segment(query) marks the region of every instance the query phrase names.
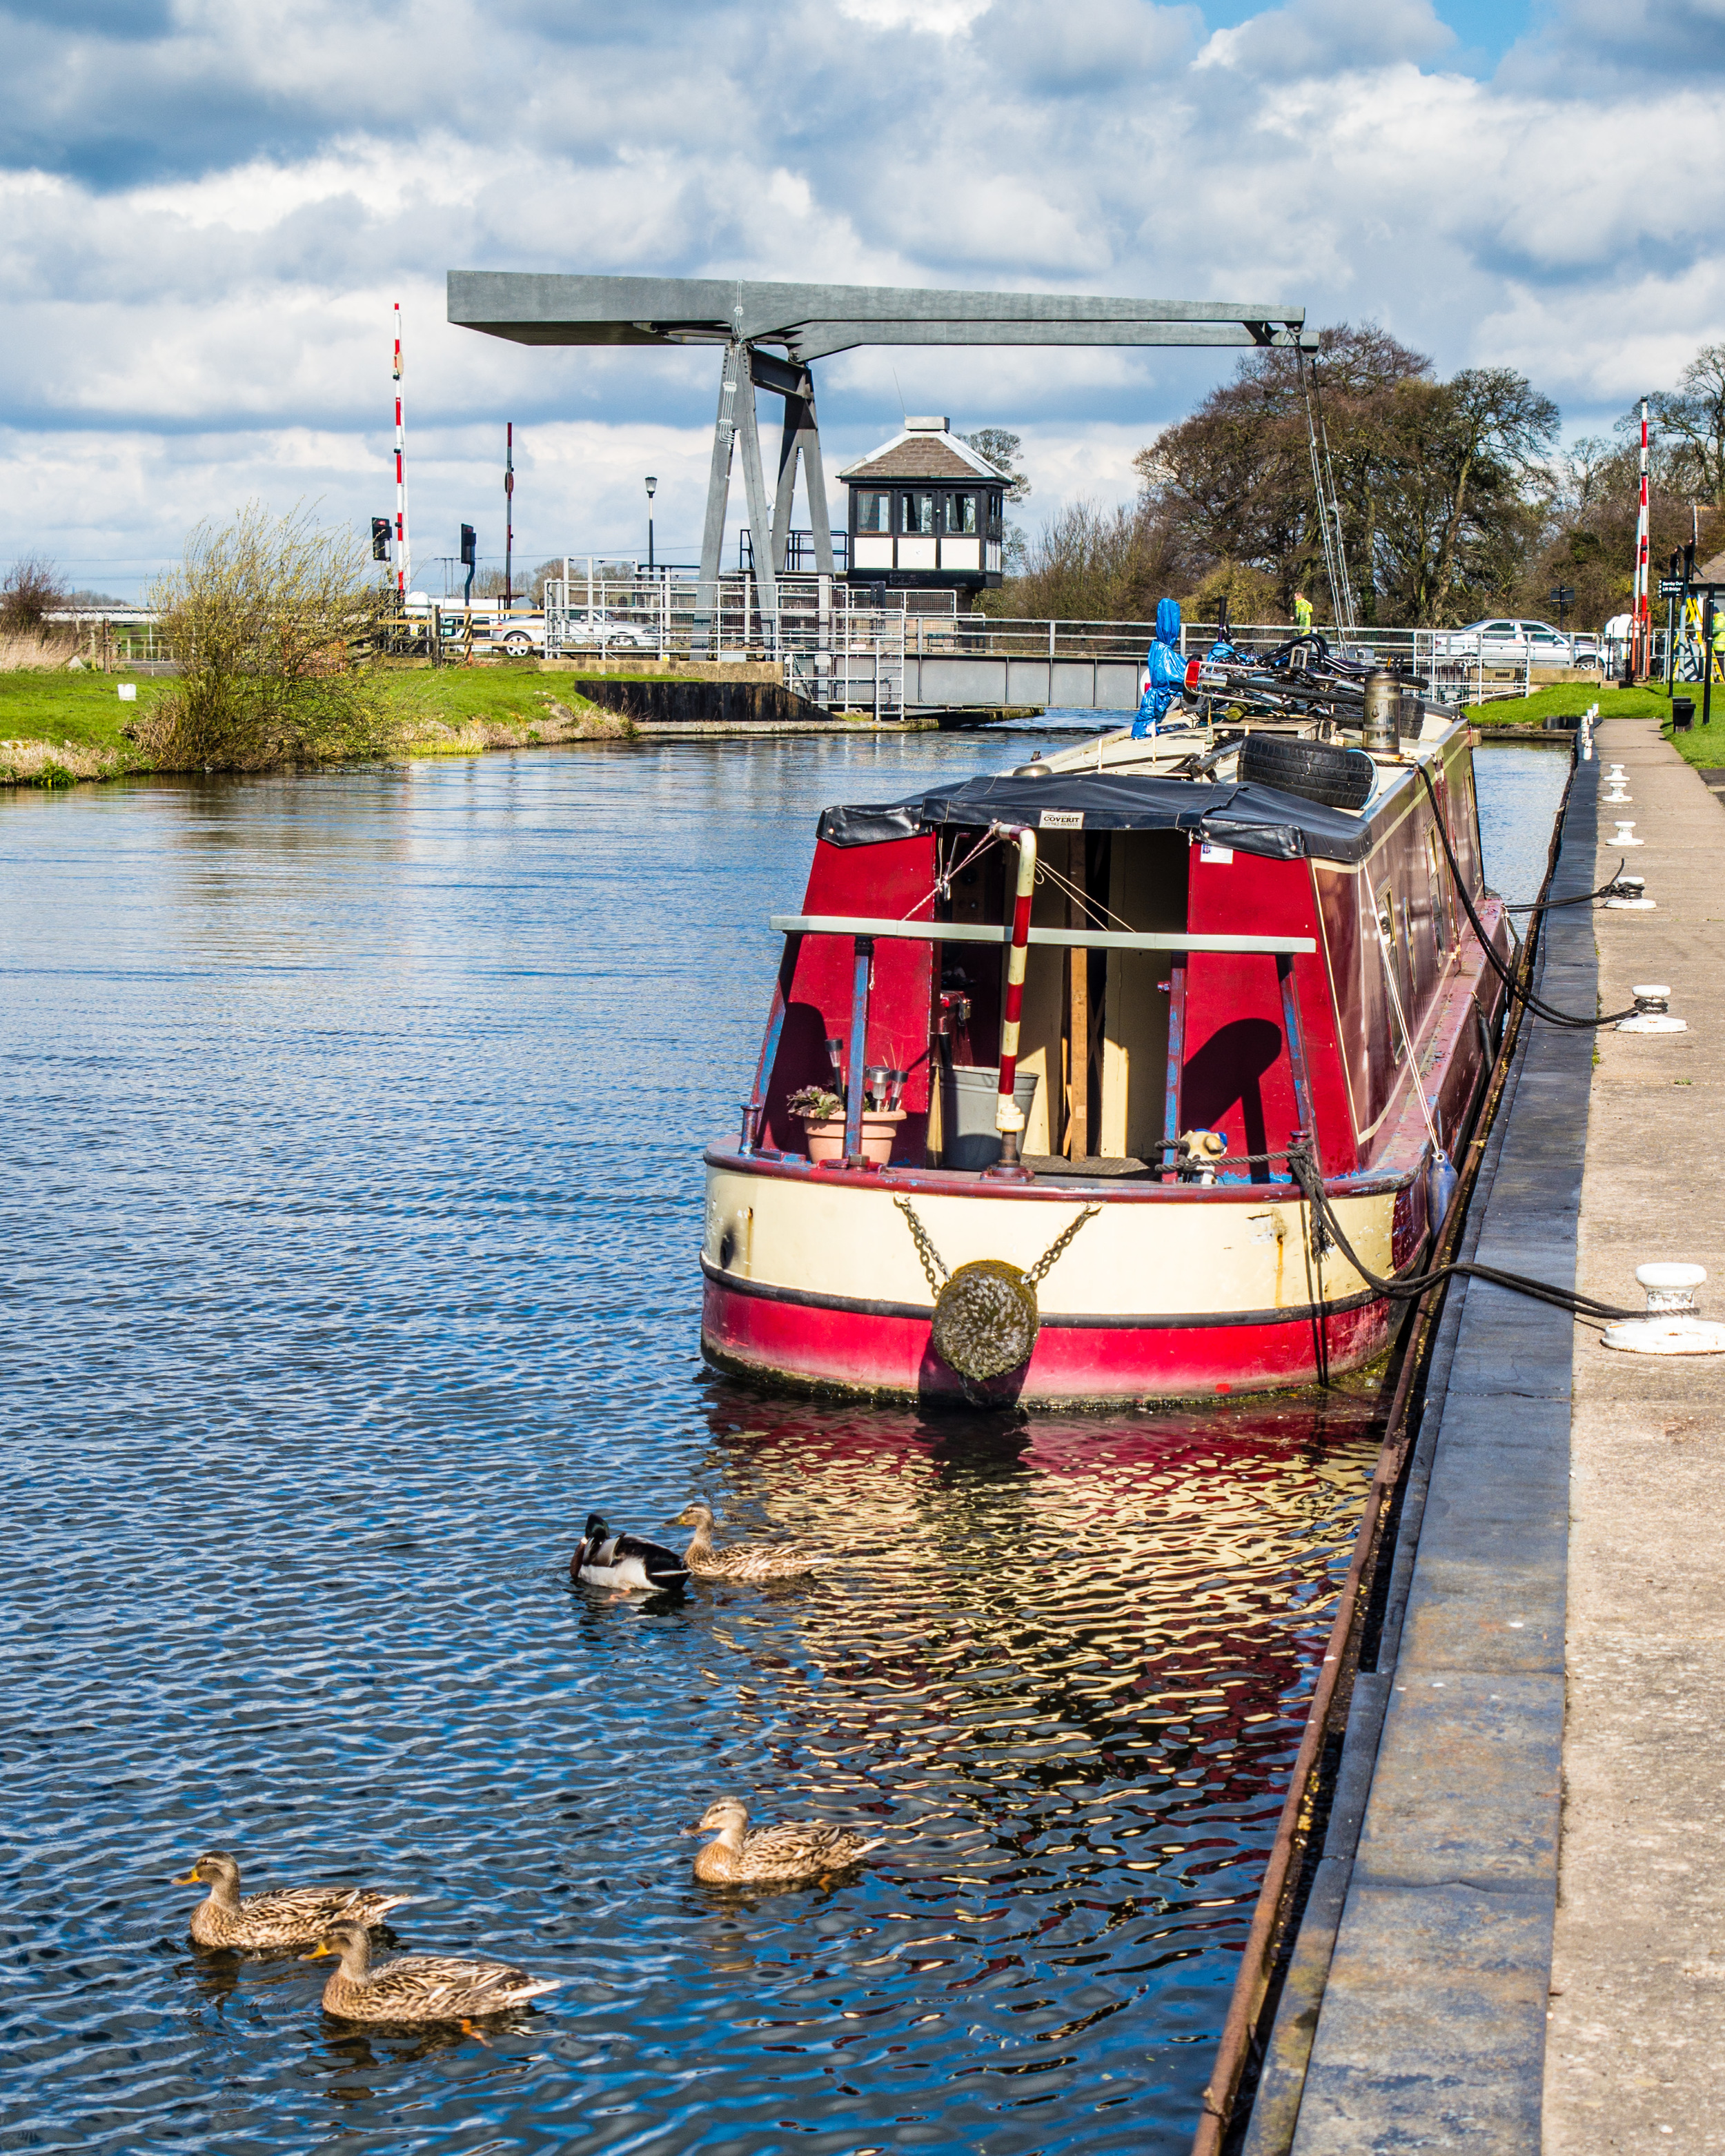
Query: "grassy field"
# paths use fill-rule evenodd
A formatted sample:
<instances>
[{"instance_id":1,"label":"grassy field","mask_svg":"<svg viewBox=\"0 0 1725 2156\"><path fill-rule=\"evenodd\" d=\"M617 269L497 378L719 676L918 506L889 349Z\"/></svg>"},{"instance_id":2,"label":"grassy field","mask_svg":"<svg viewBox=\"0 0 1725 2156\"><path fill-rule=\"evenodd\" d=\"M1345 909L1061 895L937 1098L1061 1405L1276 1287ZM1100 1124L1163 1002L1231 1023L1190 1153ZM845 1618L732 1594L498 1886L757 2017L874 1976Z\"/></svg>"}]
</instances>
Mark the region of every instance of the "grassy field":
<instances>
[{"instance_id":1,"label":"grassy field","mask_svg":"<svg viewBox=\"0 0 1725 2156\"><path fill-rule=\"evenodd\" d=\"M563 671L547 674L532 663L436 669L385 668L381 677L385 700L401 724L406 754L471 754L495 746L531 744L542 738L612 737L628 728L595 710L581 693L582 676ZM110 778L151 768L150 761L121 729L134 729L168 684L165 677L29 668L0 670L0 742L24 745L12 756L0 747L0 781L12 775L26 783L64 783L75 778ZM554 701L585 724L573 727L549 710ZM117 692L123 681L136 686L136 701L122 701Z\"/></svg>"},{"instance_id":2,"label":"grassy field","mask_svg":"<svg viewBox=\"0 0 1725 2156\"><path fill-rule=\"evenodd\" d=\"M45 742L137 760L136 752L120 729L132 723L162 686L159 677L28 669L0 672L0 740ZM126 680L136 684L136 702L121 702L117 696L117 685Z\"/></svg>"},{"instance_id":3,"label":"grassy field","mask_svg":"<svg viewBox=\"0 0 1725 2156\"><path fill-rule=\"evenodd\" d=\"M1645 716L1657 717L1664 737L1691 765L1706 768L1725 768L1725 684L1714 684L1712 722L1704 729L1701 722L1702 695L1700 685L1677 684L1675 695L1692 698L1696 707L1692 730L1676 733L1671 723L1671 696L1661 681L1624 690L1566 684L1544 690L1525 700L1509 700L1468 709L1467 716L1485 732L1495 726L1515 724L1540 725L1547 715L1579 714L1597 701L1600 718Z\"/></svg>"}]
</instances>

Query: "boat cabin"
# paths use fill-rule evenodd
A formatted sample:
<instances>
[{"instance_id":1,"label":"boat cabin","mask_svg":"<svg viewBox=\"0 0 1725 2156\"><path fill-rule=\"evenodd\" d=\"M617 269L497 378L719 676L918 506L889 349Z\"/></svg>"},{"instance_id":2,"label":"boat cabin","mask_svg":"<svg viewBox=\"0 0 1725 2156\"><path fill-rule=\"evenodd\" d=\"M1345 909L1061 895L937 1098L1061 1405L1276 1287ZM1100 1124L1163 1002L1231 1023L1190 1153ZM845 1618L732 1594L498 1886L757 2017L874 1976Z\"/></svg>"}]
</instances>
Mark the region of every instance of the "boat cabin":
<instances>
[{"instance_id":1,"label":"boat cabin","mask_svg":"<svg viewBox=\"0 0 1725 2156\"><path fill-rule=\"evenodd\" d=\"M947 417L910 417L898 436L839 475L849 490L849 582L854 585L973 592L1002 582L1005 481L998 470L952 433Z\"/></svg>"},{"instance_id":2,"label":"boat cabin","mask_svg":"<svg viewBox=\"0 0 1725 2156\"><path fill-rule=\"evenodd\" d=\"M1409 1040L1421 1040L1466 928L1422 783L1405 762L1379 772L1378 792L1361 812L1329 807L1253 785L1072 772L983 778L886 808L839 807L824 814L801 916L779 917L791 972L759 1102L754 1145L790 1154L803 1151L803 1127L785 1103L804 1086L848 1092L854 1037L866 1070L904 1074L891 1159L909 1167L980 1171L998 1158L994 1087L1001 1050L1006 932L1018 855L1006 832L1028 825L1039 839L1017 1067L1025 1162L1043 1176L1162 1179L1173 1175L1183 1133L1212 1131L1226 1141L1220 1181L1281 1179L1289 1140L1303 1129L1317 1139L1327 1172L1354 1173L1371 1163L1406 1081ZM1465 728L1429 764L1470 896L1481 889L1478 830ZM1461 1093L1436 1106L1455 1125Z\"/></svg>"}]
</instances>

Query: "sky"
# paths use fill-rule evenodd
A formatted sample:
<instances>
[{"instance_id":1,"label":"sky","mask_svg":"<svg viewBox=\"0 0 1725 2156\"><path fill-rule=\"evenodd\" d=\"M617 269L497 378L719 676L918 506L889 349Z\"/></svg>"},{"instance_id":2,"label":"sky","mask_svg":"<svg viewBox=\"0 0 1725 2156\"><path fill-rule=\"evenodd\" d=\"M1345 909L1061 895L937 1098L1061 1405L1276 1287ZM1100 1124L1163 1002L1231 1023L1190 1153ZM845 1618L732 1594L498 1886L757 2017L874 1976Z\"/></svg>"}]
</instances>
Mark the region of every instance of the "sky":
<instances>
[{"instance_id":1,"label":"sky","mask_svg":"<svg viewBox=\"0 0 1725 2156\"><path fill-rule=\"evenodd\" d=\"M391 306L403 307L414 581L438 591L463 520L501 557L503 424L516 423L517 560L645 551L645 474L656 475L659 557L692 561L698 547L719 362L714 352L523 348L449 325L443 280L450 268L715 275L1284 302L1318 322L1375 321L1449 372L1467 364L1514 367L1560 403L1567 435L1599 431L1724 331L1725 0L538 0L528 8L435 0L0 0L0 566L36 548L78 585L131 597L179 552L189 528L256 501L357 526L393 509ZM1232 370L1230 352L892 348L839 355L816 365L828 473L893 434L906 409L1021 434L1031 523L1073 499L1129 500L1134 454Z\"/></svg>"}]
</instances>

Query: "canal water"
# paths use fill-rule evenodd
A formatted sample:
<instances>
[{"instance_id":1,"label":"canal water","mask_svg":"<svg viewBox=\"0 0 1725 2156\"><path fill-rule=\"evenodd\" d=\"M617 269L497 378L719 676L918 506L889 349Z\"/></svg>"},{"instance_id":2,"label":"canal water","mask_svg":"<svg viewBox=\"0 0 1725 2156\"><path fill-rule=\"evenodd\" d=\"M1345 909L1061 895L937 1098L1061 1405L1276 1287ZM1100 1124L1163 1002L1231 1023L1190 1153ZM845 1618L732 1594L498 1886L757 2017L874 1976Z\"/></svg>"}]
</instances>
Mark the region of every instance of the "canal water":
<instances>
[{"instance_id":1,"label":"canal water","mask_svg":"<svg viewBox=\"0 0 1725 2156\"><path fill-rule=\"evenodd\" d=\"M544 752L312 777L146 783L16 796L0 806L0 1083L10 1158L0 1238L12 1543L0 1741L7 1752L0 2148L93 2151L873 2152L1176 2151L1187 2145L1374 1449L1373 1389L1188 1412L993 1420L773 1399L707 1372L696 1351L701 1142L736 1125L774 957L765 916L799 899L815 810L1022 755L999 741L924 737ZM212 1845L238 1852L250 1886L350 1877L422 1895L396 1919L402 1948L510 1955L563 1987L491 2039L355 2033L320 2015L321 1968L195 1955L175 1874ZM810 1539L838 1560L816 1584L647 1607L570 1589L567 1558L588 1508L649 1533L700 1494L732 1534ZM831 1889L743 1898L696 1887L681 1829L724 1791L768 1816L848 1820L885 1838L869 1871ZM1512 897L1538 885L1565 758L1504 748L1480 757L1488 867Z\"/></svg>"}]
</instances>

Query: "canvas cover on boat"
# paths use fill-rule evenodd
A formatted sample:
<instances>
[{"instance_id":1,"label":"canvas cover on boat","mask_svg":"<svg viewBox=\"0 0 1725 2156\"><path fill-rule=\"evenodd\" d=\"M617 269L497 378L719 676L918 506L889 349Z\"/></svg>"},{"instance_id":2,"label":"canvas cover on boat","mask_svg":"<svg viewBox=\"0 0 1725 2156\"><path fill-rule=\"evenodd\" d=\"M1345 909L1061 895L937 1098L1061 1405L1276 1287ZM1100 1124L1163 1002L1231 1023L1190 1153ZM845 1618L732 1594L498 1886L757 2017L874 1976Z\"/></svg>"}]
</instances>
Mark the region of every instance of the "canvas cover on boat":
<instances>
[{"instance_id":1,"label":"canvas cover on boat","mask_svg":"<svg viewBox=\"0 0 1725 2156\"><path fill-rule=\"evenodd\" d=\"M985 826L997 820L1046 830L1180 830L1200 839L1271 859L1314 858L1353 865L1365 860L1371 847L1371 819L1253 783L1208 783L1174 778L1095 773L1065 773L1031 778L1009 774L976 777L891 804L838 806L823 812L819 838L840 847L868 845L917 834L941 824Z\"/></svg>"}]
</instances>

